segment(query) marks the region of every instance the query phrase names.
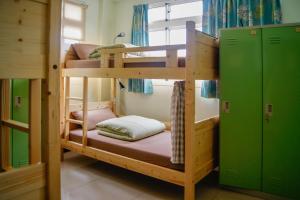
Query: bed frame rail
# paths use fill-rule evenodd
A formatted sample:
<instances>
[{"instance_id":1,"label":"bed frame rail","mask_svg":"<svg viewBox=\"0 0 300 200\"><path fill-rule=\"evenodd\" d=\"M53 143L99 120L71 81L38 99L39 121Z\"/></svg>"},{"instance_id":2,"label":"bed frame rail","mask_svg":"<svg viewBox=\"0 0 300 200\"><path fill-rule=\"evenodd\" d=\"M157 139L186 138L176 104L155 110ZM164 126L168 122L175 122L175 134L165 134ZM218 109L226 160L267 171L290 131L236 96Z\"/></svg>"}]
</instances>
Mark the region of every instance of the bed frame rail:
<instances>
[{"instance_id":1,"label":"bed frame rail","mask_svg":"<svg viewBox=\"0 0 300 200\"><path fill-rule=\"evenodd\" d=\"M105 63L100 67L107 68L109 67L109 60L111 56L111 54L114 58L115 64L114 68L124 68L124 64L128 63L145 62L166 62L166 68L173 68L178 67L178 50L186 49L186 45L163 45L165 46L161 46L139 47L123 48L109 49L105 49L101 50L101 63ZM141 54L146 52L150 52L153 51L166 51L166 56L164 57L142 57L130 58L126 58L126 54L131 53L136 53Z\"/></svg>"}]
</instances>

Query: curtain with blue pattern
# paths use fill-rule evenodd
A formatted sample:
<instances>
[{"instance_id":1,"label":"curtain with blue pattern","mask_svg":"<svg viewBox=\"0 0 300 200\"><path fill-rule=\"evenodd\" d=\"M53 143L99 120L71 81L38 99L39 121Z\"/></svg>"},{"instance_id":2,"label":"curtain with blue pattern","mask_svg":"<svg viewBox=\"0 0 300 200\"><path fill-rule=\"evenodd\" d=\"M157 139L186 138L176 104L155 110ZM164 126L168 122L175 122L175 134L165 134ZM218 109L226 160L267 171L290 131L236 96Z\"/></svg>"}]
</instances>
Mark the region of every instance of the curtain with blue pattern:
<instances>
[{"instance_id":1,"label":"curtain with blue pattern","mask_svg":"<svg viewBox=\"0 0 300 200\"><path fill-rule=\"evenodd\" d=\"M131 42L133 45L142 46L149 46L149 41L148 20L148 5L146 4L140 4L142 5L138 5L134 6L134 11L132 25L132 35ZM128 86L128 91L131 92L148 94L152 94L153 92L153 87L152 80L148 79L129 79Z\"/></svg>"},{"instance_id":2,"label":"curtain with blue pattern","mask_svg":"<svg viewBox=\"0 0 300 200\"><path fill-rule=\"evenodd\" d=\"M203 0L203 16L202 29L204 32L216 37L218 37L220 28L240 27L255 26L260 25L275 24L279 24L282 22L282 18L281 5L280 0ZM217 81L203 81L201 89L201 96L208 98L217 98Z\"/></svg>"}]
</instances>

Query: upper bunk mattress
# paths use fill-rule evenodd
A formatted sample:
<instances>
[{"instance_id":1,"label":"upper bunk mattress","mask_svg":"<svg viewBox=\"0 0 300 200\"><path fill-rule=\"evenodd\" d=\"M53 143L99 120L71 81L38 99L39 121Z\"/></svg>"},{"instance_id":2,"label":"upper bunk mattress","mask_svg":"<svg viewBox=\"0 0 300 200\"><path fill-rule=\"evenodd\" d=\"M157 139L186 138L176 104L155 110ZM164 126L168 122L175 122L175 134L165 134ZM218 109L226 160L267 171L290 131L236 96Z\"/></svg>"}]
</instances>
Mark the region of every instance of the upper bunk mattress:
<instances>
[{"instance_id":1,"label":"upper bunk mattress","mask_svg":"<svg viewBox=\"0 0 300 200\"><path fill-rule=\"evenodd\" d=\"M170 160L171 156L171 133L168 131L166 131L144 139L132 142L125 141L99 135L97 130L93 130L87 132L87 144L88 146L106 151L120 155L135 159L160 166L183 171L183 165L178 165L172 164ZM82 141L82 129L76 129L70 131L70 140L74 142L81 143Z\"/></svg>"},{"instance_id":2,"label":"upper bunk mattress","mask_svg":"<svg viewBox=\"0 0 300 200\"><path fill-rule=\"evenodd\" d=\"M68 60L66 63L66 68L99 68L101 64L100 61L101 60ZM166 67L166 62L137 62L135 63L125 63L124 66L126 68L151 67ZM185 58L183 57L179 57L178 60L178 66L181 67L185 67ZM114 61L112 60L110 60L109 65L110 68L114 67Z\"/></svg>"}]
</instances>

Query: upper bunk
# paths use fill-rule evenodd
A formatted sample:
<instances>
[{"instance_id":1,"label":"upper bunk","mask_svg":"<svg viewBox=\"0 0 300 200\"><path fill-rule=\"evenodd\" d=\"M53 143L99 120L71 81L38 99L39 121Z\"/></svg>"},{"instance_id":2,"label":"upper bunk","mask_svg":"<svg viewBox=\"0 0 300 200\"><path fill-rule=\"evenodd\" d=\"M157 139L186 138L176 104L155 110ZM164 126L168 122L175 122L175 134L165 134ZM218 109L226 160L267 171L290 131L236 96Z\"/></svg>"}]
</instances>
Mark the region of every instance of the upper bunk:
<instances>
[{"instance_id":1,"label":"upper bunk","mask_svg":"<svg viewBox=\"0 0 300 200\"><path fill-rule=\"evenodd\" d=\"M78 68L64 68L62 71L62 77L79 77L102 78L136 78L159 79L179 79L184 80L187 76L187 72L191 73L195 80L213 80L218 79L218 55L219 47L218 40L200 31L196 30L194 22L187 22L187 43L183 45L170 45L158 46L140 47L118 48L104 48L100 50L101 59L97 61L94 60L90 61L96 63L96 67L88 68L83 64L76 67ZM162 57L157 57L145 56L148 52L152 52L154 51L165 51L166 55ZM186 50L186 57L178 57L178 50ZM144 55L142 56L127 56L133 54Z\"/></svg>"}]
</instances>

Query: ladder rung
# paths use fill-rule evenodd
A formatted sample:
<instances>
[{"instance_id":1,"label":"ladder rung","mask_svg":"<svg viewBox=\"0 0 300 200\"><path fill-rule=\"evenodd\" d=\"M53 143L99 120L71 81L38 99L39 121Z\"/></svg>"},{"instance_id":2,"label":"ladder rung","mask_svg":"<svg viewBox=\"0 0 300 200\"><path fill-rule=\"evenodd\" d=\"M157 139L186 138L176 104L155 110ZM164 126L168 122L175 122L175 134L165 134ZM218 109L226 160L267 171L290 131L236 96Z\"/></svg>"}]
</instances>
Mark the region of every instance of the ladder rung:
<instances>
[{"instance_id":1,"label":"ladder rung","mask_svg":"<svg viewBox=\"0 0 300 200\"><path fill-rule=\"evenodd\" d=\"M83 99L79 97L68 97L65 99L78 101L83 101Z\"/></svg>"},{"instance_id":2,"label":"ladder rung","mask_svg":"<svg viewBox=\"0 0 300 200\"><path fill-rule=\"evenodd\" d=\"M71 119L68 119L67 121L74 124L83 125L83 121Z\"/></svg>"}]
</instances>

